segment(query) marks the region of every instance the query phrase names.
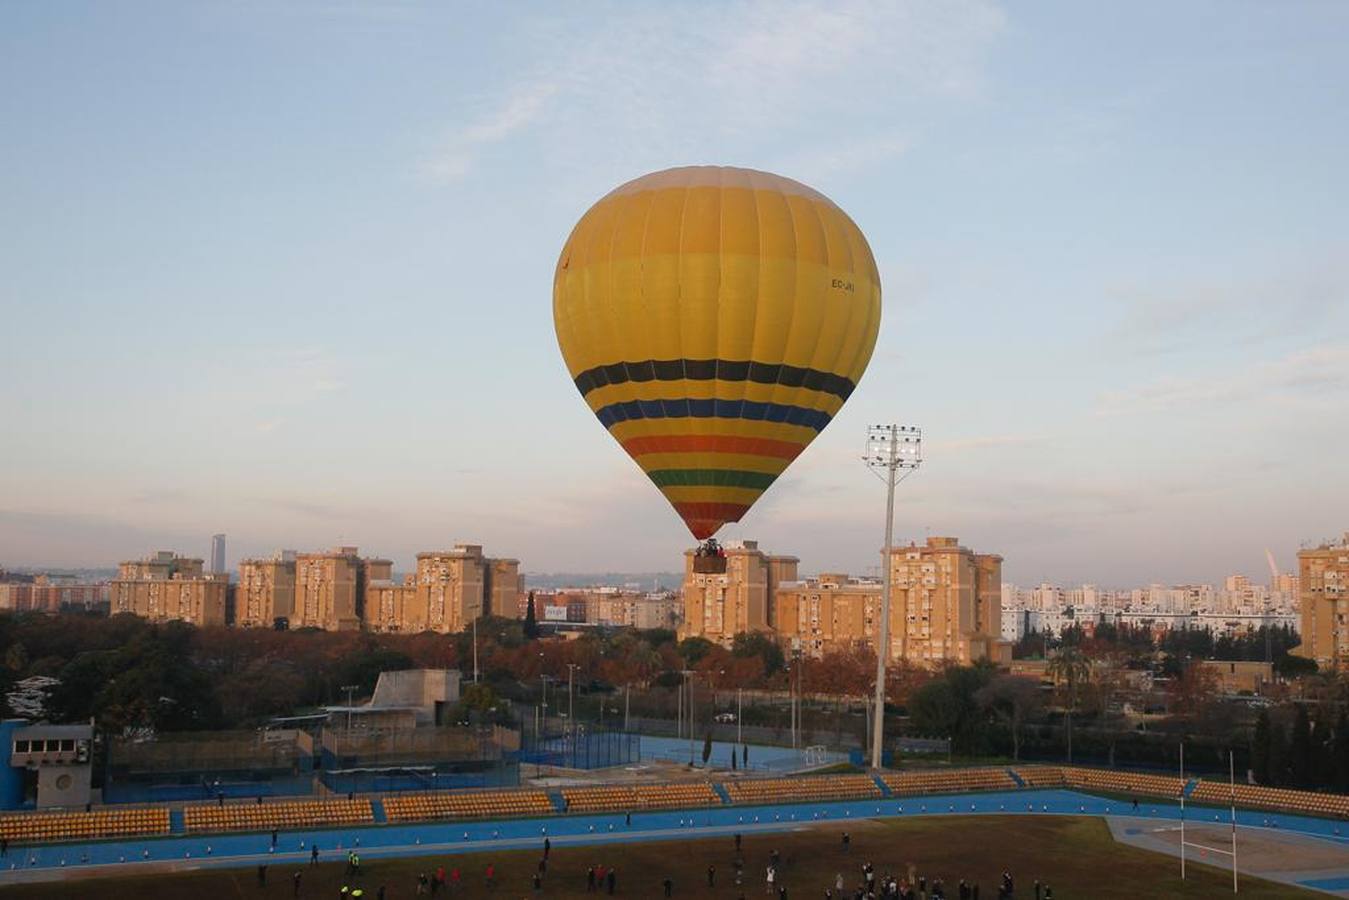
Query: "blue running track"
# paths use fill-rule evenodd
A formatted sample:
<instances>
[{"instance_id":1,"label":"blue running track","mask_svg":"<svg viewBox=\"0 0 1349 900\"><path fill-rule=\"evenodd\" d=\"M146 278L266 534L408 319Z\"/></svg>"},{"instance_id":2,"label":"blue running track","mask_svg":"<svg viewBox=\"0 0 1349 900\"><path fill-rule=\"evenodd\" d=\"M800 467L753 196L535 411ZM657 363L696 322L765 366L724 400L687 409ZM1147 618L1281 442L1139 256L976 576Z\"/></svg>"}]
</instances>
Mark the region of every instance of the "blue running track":
<instances>
[{"instance_id":1,"label":"blue running track","mask_svg":"<svg viewBox=\"0 0 1349 900\"><path fill-rule=\"evenodd\" d=\"M38 848L12 846L0 872L0 883L33 879L42 870L113 866L100 874L133 874L146 862L160 868L171 861L178 868L250 866L263 862L305 864L316 841L323 861L339 861L354 847L367 859L474 851L537 848L546 835L557 846L643 840L665 840L726 834L781 831L806 825L852 819L984 814L1121 815L1177 821L1180 807L1167 803L1143 803L1136 814L1129 803L1068 790L1024 790L1020 791L761 806L725 806L701 810L633 813L631 826L625 826L623 814L576 815L464 823L411 824L281 832L275 852L270 847L270 835L264 833L69 843ZM1238 810L1239 825L1272 828L1349 844L1349 823L1307 817ZM1187 806L1188 822L1228 822L1229 810Z\"/></svg>"}]
</instances>

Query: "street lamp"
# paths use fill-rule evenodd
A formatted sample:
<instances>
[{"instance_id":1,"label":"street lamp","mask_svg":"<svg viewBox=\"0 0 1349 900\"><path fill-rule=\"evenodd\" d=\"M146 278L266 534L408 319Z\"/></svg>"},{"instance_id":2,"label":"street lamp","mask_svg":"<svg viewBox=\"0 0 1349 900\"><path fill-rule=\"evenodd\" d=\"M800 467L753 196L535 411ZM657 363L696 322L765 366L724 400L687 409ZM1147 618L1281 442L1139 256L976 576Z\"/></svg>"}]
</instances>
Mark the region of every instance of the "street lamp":
<instances>
[{"instance_id":1,"label":"street lamp","mask_svg":"<svg viewBox=\"0 0 1349 900\"><path fill-rule=\"evenodd\" d=\"M894 495L896 485L921 465L921 431L917 427L889 424L868 426L866 450L863 459L865 465L887 485L887 504L884 547L882 556L883 580L881 612L876 644L877 666L876 694L872 738L872 768L879 769L882 763L883 727L886 680L886 661L889 651L889 635L888 631L893 577L891 554L893 530ZM906 649L907 628L901 632L901 657Z\"/></svg>"}]
</instances>

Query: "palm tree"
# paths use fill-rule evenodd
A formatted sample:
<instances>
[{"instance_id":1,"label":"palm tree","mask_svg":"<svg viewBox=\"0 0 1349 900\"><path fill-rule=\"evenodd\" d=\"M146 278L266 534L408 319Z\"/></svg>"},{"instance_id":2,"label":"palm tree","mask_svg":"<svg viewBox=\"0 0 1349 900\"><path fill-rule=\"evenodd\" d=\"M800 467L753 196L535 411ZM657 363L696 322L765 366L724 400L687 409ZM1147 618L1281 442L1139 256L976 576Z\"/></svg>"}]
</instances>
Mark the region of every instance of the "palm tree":
<instances>
[{"instance_id":1,"label":"palm tree","mask_svg":"<svg viewBox=\"0 0 1349 900\"><path fill-rule=\"evenodd\" d=\"M1091 661L1075 646L1064 646L1048 663L1047 672L1057 682L1061 680L1067 684L1069 699L1067 718L1067 751L1068 763L1072 764L1072 718L1075 708L1078 684L1090 677Z\"/></svg>"}]
</instances>

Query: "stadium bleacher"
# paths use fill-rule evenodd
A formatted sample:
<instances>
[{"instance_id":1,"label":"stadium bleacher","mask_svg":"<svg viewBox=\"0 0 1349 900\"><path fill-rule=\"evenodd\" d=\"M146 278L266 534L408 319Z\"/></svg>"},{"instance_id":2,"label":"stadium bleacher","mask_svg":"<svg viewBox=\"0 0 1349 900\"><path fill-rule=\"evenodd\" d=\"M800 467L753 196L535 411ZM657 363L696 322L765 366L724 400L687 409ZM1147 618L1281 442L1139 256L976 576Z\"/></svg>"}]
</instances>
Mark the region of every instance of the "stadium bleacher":
<instances>
[{"instance_id":1,"label":"stadium bleacher","mask_svg":"<svg viewBox=\"0 0 1349 900\"><path fill-rule=\"evenodd\" d=\"M184 807L184 825L188 833L205 833L239 831L258 831L360 824L370 824L375 822L370 799L332 800L289 801L260 804L247 803L218 805L197 805Z\"/></svg>"},{"instance_id":2,"label":"stadium bleacher","mask_svg":"<svg viewBox=\"0 0 1349 900\"><path fill-rule=\"evenodd\" d=\"M1015 771L1027 788L1035 789L1040 788L1059 788L1064 787L1066 783L1063 769L1056 766L1016 766Z\"/></svg>"},{"instance_id":3,"label":"stadium bleacher","mask_svg":"<svg viewBox=\"0 0 1349 900\"><path fill-rule=\"evenodd\" d=\"M88 812L41 812L0 815L0 837L14 844L83 840L163 834L168 834L170 825L168 810L163 808L131 808L127 809L104 809Z\"/></svg>"},{"instance_id":4,"label":"stadium bleacher","mask_svg":"<svg viewBox=\"0 0 1349 900\"><path fill-rule=\"evenodd\" d=\"M720 797L708 782L690 782L671 784L612 785L564 789L562 793L569 811L582 812L654 810L663 809L702 808L721 804Z\"/></svg>"},{"instance_id":5,"label":"stadium bleacher","mask_svg":"<svg viewBox=\"0 0 1349 900\"><path fill-rule=\"evenodd\" d=\"M1223 806L1230 804L1235 793L1236 805L1261 809L1295 812L1324 817L1342 818L1349 817L1349 796L1261 786L1238 784L1234 788L1227 782L1201 780L1190 796L1191 801Z\"/></svg>"},{"instance_id":6,"label":"stadium bleacher","mask_svg":"<svg viewBox=\"0 0 1349 900\"><path fill-rule=\"evenodd\" d=\"M823 775L799 778L748 780L726 783L725 788L733 803L762 804L789 802L805 802L825 800L877 798L882 796L882 792L873 779L867 775Z\"/></svg>"},{"instance_id":7,"label":"stadium bleacher","mask_svg":"<svg viewBox=\"0 0 1349 900\"><path fill-rule=\"evenodd\" d=\"M1187 781L1177 776L1130 772L1112 769L1095 769L1075 767L1063 767L1065 783L1069 787L1130 796L1134 795L1151 796L1172 799L1178 798Z\"/></svg>"},{"instance_id":8,"label":"stadium bleacher","mask_svg":"<svg viewBox=\"0 0 1349 900\"><path fill-rule=\"evenodd\" d=\"M194 834L374 824L370 799L328 799L190 805L183 808L184 830ZM170 812L166 807L112 808L91 811L11 813L0 815L0 837L16 845L159 835L170 833ZM382 801L389 822L399 822L549 816L557 812L547 792L536 789L487 790L388 795ZM705 808L721 805L722 795L710 782L602 785L563 788L568 811L582 813ZM1070 766L1029 765L1013 767L1016 775L1029 789L1063 787L1106 794L1176 799L1188 782L1176 776ZM726 794L735 804L767 804L879 798L883 792L869 774L847 774L788 778L735 780L724 783ZM1191 802L1225 807L1234 795L1238 806L1349 820L1349 796L1200 780L1189 798ZM1015 790L1016 782L1006 767L893 771L882 775L882 781L895 796Z\"/></svg>"},{"instance_id":9,"label":"stadium bleacher","mask_svg":"<svg viewBox=\"0 0 1349 900\"><path fill-rule=\"evenodd\" d=\"M551 815L554 811L552 804L545 792L537 790L496 790L492 791L444 792L431 794L391 795L382 800L386 815L390 822L405 822L452 819L497 818L515 818Z\"/></svg>"},{"instance_id":10,"label":"stadium bleacher","mask_svg":"<svg viewBox=\"0 0 1349 900\"><path fill-rule=\"evenodd\" d=\"M882 776L883 781L894 795L903 796L937 793L960 793L977 791L1014 790L1018 785L1005 768L973 768L948 770L922 770L891 773Z\"/></svg>"}]
</instances>

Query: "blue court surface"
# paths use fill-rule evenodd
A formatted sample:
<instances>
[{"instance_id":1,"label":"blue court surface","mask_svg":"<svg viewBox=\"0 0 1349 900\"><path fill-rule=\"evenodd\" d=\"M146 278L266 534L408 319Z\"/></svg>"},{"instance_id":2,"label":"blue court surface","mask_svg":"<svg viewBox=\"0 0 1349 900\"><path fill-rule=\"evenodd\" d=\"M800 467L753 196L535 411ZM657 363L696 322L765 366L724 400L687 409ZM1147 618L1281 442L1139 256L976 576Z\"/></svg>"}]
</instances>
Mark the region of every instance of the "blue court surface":
<instances>
[{"instance_id":1,"label":"blue court surface","mask_svg":"<svg viewBox=\"0 0 1349 900\"><path fill-rule=\"evenodd\" d=\"M2 863L0 882L62 876L60 870L105 867L99 874L133 874L142 866L185 868L250 866L262 863L306 863L316 842L323 861L339 861L354 847L366 858L534 848L547 836L555 846L643 840L666 840L743 832L782 831L813 824L869 818L991 814L1125 816L1145 819L1178 820L1180 810L1176 804L1143 803L1135 814L1130 804L1069 790L1055 789L760 806L728 806L688 811L634 813L628 826L622 814L574 815L464 823L377 825L350 828L281 832L274 852L268 834L225 835L69 843L38 848L13 847ZM1349 842L1349 824L1309 817L1238 811L1239 825L1274 829L1342 843ZM1229 822L1229 810L1186 806L1187 822Z\"/></svg>"}]
</instances>

